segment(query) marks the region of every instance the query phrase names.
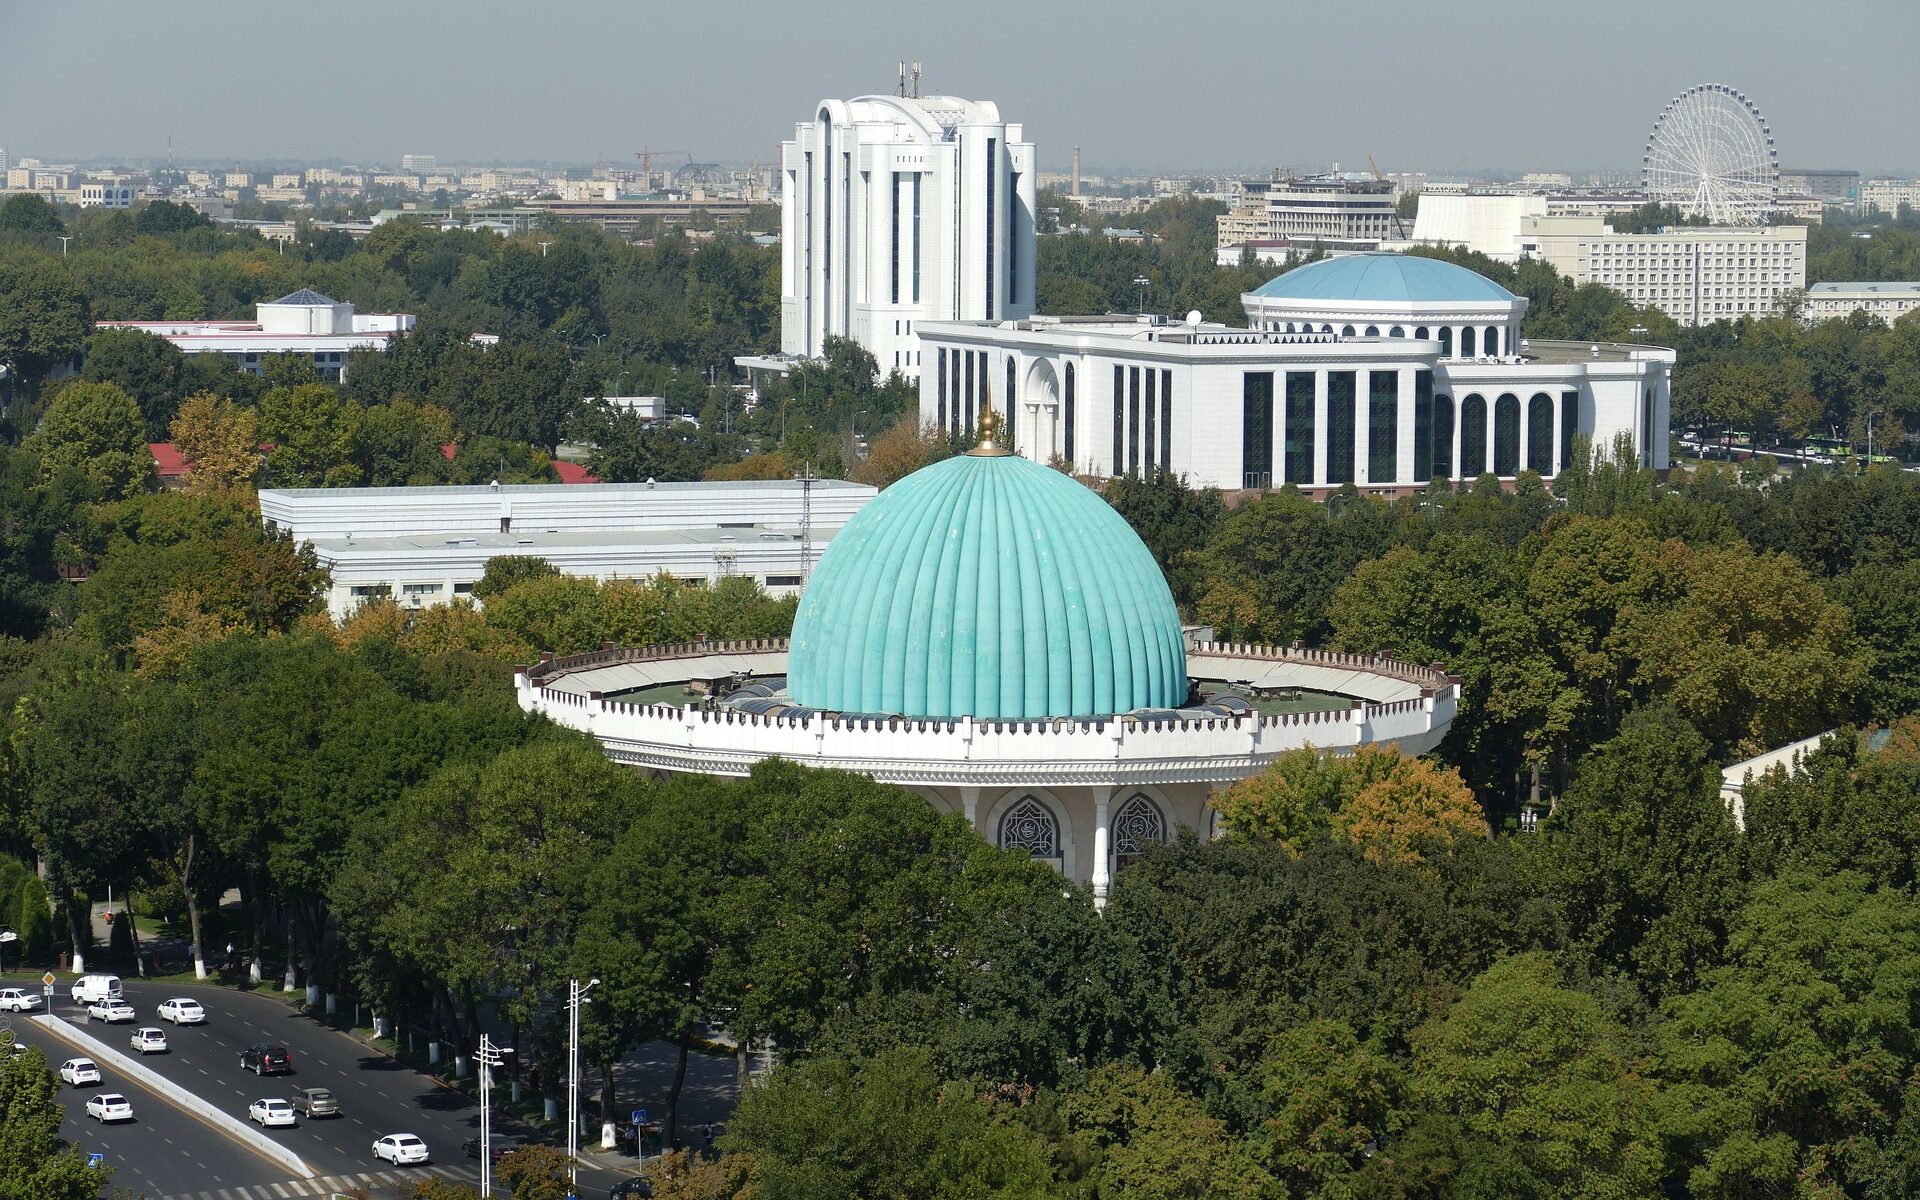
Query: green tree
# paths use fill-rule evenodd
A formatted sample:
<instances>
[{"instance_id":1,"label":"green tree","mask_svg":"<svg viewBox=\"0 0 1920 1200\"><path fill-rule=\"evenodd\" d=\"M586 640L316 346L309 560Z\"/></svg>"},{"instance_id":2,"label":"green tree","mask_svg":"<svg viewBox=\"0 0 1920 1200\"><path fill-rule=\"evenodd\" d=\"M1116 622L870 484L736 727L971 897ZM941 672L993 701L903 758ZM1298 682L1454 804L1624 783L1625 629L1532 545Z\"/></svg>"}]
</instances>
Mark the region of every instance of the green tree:
<instances>
[{"instance_id":1,"label":"green tree","mask_svg":"<svg viewBox=\"0 0 1920 1200\"><path fill-rule=\"evenodd\" d=\"M1395 1128L1405 1086L1404 1071L1377 1046L1363 1045L1345 1022L1322 1018L1283 1030L1272 1039L1262 1056L1259 1069L1262 1098L1271 1114L1250 1137L1256 1158L1295 1195L1336 1194Z\"/></svg>"},{"instance_id":2,"label":"green tree","mask_svg":"<svg viewBox=\"0 0 1920 1200\"><path fill-rule=\"evenodd\" d=\"M0 263L0 363L6 363L28 380L37 380L53 368L78 357L92 332L89 298L72 275L47 262L27 259Z\"/></svg>"},{"instance_id":3,"label":"green tree","mask_svg":"<svg viewBox=\"0 0 1920 1200\"><path fill-rule=\"evenodd\" d=\"M1109 481L1105 497L1142 538L1160 566L1182 610L1191 612L1206 583L1201 556L1203 549L1215 538L1227 513L1218 488L1192 489L1184 477L1155 471L1145 478L1130 474Z\"/></svg>"},{"instance_id":4,"label":"green tree","mask_svg":"<svg viewBox=\"0 0 1920 1200\"><path fill-rule=\"evenodd\" d=\"M1670 709L1654 708L1630 716L1617 735L1584 757L1572 784L1537 843L1531 861L1545 893L1559 898L1567 918L1571 944L1603 970L1620 972L1655 996L1687 989L1718 960L1727 925L1744 900L1742 851L1738 833L1719 793L1719 772L1708 762L1706 741Z\"/></svg>"},{"instance_id":5,"label":"green tree","mask_svg":"<svg viewBox=\"0 0 1920 1200\"><path fill-rule=\"evenodd\" d=\"M1456 1117L1465 1131L1505 1151L1539 1196L1629 1199L1654 1194L1662 1163L1652 1124L1653 1088L1634 1069L1626 1031L1608 1018L1595 998L1559 986L1549 957L1530 953L1503 960L1480 976L1456 1005L1416 1036L1411 1087L1416 1100L1431 1110Z\"/></svg>"},{"instance_id":6,"label":"green tree","mask_svg":"<svg viewBox=\"0 0 1920 1200\"><path fill-rule=\"evenodd\" d=\"M1094 1195L1166 1200L1205 1197L1221 1200L1250 1200L1270 1193L1272 1181L1258 1168L1224 1122L1208 1114L1196 1099L1178 1089L1164 1071L1147 1072L1130 1063L1110 1063L1094 1070L1084 1084L1060 1098L1070 1149L1055 1155L1088 1162L1084 1174Z\"/></svg>"},{"instance_id":7,"label":"green tree","mask_svg":"<svg viewBox=\"0 0 1920 1200\"><path fill-rule=\"evenodd\" d=\"M1734 925L1726 965L1712 972L1698 991L1673 997L1662 1009L1656 1067L1665 1084L1659 1122L1693 1196L1708 1198L1802 1195L1904 1196L1920 1182L1920 1161L1914 1141L1916 1038L1914 997L1920 994L1920 910L1902 890L1874 890L1864 876L1845 871L1829 876L1792 875L1760 885Z\"/></svg>"},{"instance_id":8,"label":"green tree","mask_svg":"<svg viewBox=\"0 0 1920 1200\"><path fill-rule=\"evenodd\" d=\"M41 1200L96 1200L112 1170L88 1167L85 1155L58 1136L65 1114L57 1096L59 1084L38 1048L29 1048L24 1053L8 1054L0 1062L0 1195Z\"/></svg>"},{"instance_id":9,"label":"green tree","mask_svg":"<svg viewBox=\"0 0 1920 1200\"><path fill-rule=\"evenodd\" d=\"M113 384L74 382L60 389L39 428L25 440L22 447L38 457L43 483L64 469L73 468L83 472L101 499L118 500L143 490L153 478L154 462L148 447L144 423L134 401Z\"/></svg>"},{"instance_id":10,"label":"green tree","mask_svg":"<svg viewBox=\"0 0 1920 1200\"><path fill-rule=\"evenodd\" d=\"M135 227L141 234L175 234L212 226L211 220L205 215L189 205L163 200L154 200L143 205L135 216Z\"/></svg>"},{"instance_id":11,"label":"green tree","mask_svg":"<svg viewBox=\"0 0 1920 1200\"><path fill-rule=\"evenodd\" d=\"M260 435L274 447L267 457L266 480L269 485L283 487L354 486L364 482L365 470L356 459L356 444L366 413L358 404L344 398L330 385L312 383L289 387L277 387L267 392L260 402Z\"/></svg>"},{"instance_id":12,"label":"green tree","mask_svg":"<svg viewBox=\"0 0 1920 1200\"><path fill-rule=\"evenodd\" d=\"M903 1047L857 1063L837 1057L801 1058L777 1070L766 1086L747 1091L731 1122L722 1147L750 1154L752 1194L767 1200L889 1200L899 1197L951 1200L1042 1195L1050 1176L1044 1146L1032 1133L1004 1115L968 1085L941 1079L927 1050Z\"/></svg>"},{"instance_id":13,"label":"green tree","mask_svg":"<svg viewBox=\"0 0 1920 1200\"><path fill-rule=\"evenodd\" d=\"M475 585L473 593L477 600L489 600L518 584L529 580L553 578L560 576L559 569L542 557L528 555L498 555L488 559L481 578Z\"/></svg>"},{"instance_id":14,"label":"green tree","mask_svg":"<svg viewBox=\"0 0 1920 1200\"><path fill-rule=\"evenodd\" d=\"M10 196L4 204L0 204L0 232L20 234L59 234L65 232L65 227L53 205L44 197L32 192L21 192Z\"/></svg>"},{"instance_id":15,"label":"green tree","mask_svg":"<svg viewBox=\"0 0 1920 1200\"><path fill-rule=\"evenodd\" d=\"M150 441L164 440L185 393L182 389L187 357L168 340L138 329L107 328L96 331L89 340L82 377L93 382L113 384L133 398L139 407Z\"/></svg>"}]
</instances>

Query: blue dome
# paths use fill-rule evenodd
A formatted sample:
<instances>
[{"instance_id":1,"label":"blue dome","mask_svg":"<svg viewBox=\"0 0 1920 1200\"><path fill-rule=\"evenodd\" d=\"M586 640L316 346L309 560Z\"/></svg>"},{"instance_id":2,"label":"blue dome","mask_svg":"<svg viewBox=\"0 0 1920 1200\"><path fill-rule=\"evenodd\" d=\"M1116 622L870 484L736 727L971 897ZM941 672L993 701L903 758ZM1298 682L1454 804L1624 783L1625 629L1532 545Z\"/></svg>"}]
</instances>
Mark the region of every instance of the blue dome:
<instances>
[{"instance_id":1,"label":"blue dome","mask_svg":"<svg viewBox=\"0 0 1920 1200\"><path fill-rule=\"evenodd\" d=\"M862 508L830 542L805 590L794 622L788 664L788 692L797 704L836 711L890 713L913 717L1025 719L1106 714L1146 707L1176 707L1186 699L1185 648L1180 620L1166 581L1144 543L1110 505L1071 477L1018 456L972 454L950 458L897 481Z\"/></svg>"},{"instance_id":2,"label":"blue dome","mask_svg":"<svg viewBox=\"0 0 1920 1200\"><path fill-rule=\"evenodd\" d=\"M1514 302L1518 297L1485 276L1444 260L1392 253L1367 253L1317 261L1297 268L1271 280L1254 291L1254 295L1280 299L1404 303L1441 302Z\"/></svg>"}]
</instances>

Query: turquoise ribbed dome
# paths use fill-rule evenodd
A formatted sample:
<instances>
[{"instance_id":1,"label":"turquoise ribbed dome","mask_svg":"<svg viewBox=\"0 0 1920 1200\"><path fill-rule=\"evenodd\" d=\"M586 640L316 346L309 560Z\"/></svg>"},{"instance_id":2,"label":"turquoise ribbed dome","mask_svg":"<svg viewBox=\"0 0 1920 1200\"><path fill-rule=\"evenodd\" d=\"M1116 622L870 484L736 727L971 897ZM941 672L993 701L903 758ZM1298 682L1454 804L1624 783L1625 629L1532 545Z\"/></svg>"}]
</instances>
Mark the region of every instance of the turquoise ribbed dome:
<instances>
[{"instance_id":1,"label":"turquoise ribbed dome","mask_svg":"<svg viewBox=\"0 0 1920 1200\"><path fill-rule=\"evenodd\" d=\"M967 454L933 464L893 484L860 510L830 542L806 588L794 622L788 665L788 692L796 704L831 710L912 716L1017 719L1104 714L1182 704L1188 690L1181 623L1165 579L1142 540L1110 505L1069 476L1017 456Z\"/></svg>"}]
</instances>

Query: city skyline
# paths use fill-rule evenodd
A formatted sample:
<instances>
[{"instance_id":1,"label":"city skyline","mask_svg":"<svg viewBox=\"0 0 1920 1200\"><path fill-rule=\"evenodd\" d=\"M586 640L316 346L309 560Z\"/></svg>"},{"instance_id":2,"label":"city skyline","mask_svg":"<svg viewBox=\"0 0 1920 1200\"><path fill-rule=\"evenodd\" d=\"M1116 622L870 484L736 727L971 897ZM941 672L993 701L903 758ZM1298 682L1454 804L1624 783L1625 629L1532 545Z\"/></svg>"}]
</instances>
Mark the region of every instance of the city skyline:
<instances>
[{"instance_id":1,"label":"city skyline","mask_svg":"<svg viewBox=\"0 0 1920 1200\"><path fill-rule=\"evenodd\" d=\"M992 100L1036 142L1042 168L1060 170L1079 144L1089 170L1164 172L1341 166L1452 175L1525 170L1634 172L1651 122L1669 98L1697 82L1727 82L1751 96L1772 125L1783 164L1890 172L1920 167L1920 147L1895 135L1895 115L1920 106L1920 84L1899 59L1920 32L1920 7L1888 0L1857 4L1808 23L1782 4L1660 6L1635 0L1613 6L1604 24L1545 25L1531 7L1495 0L1451 10L1443 22L1412 0L1382 0L1363 25L1330 11L1228 3L1187 21L1140 3L1034 9L999 2L972 6L969 21L932 6L847 3L797 22L786 8L759 2L737 5L721 20L709 9L634 10L581 0L548 13L542 28L556 51L535 55L519 9L488 0L457 7L343 5L322 25L308 11L266 6L213 33L124 0L81 7L23 6L11 15L13 53L0 76L0 143L16 154L85 159L161 160L170 136L179 161L398 161L403 153L435 154L444 162L628 163L645 146L677 147L704 161L765 162L817 99L892 91L898 58L923 61L922 91ZM88 69L76 76L71 57L22 48L86 45ZM1811 72L1805 62L1848 62L1846 76Z\"/></svg>"}]
</instances>

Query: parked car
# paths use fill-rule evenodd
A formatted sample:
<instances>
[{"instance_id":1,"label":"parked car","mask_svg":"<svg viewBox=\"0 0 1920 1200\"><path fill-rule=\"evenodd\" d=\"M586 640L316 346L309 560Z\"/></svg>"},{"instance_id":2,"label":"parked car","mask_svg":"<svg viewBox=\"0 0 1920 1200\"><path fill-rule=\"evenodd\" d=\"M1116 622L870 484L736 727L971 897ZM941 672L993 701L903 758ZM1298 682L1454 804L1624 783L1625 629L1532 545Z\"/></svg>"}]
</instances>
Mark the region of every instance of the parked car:
<instances>
[{"instance_id":1,"label":"parked car","mask_svg":"<svg viewBox=\"0 0 1920 1200\"><path fill-rule=\"evenodd\" d=\"M86 1010L89 1019L98 1019L109 1023L130 1022L138 1019L135 1010L122 1000L114 998L98 1000L88 1005Z\"/></svg>"},{"instance_id":2,"label":"parked car","mask_svg":"<svg viewBox=\"0 0 1920 1200\"><path fill-rule=\"evenodd\" d=\"M650 1183L642 1177L634 1177L616 1182L608 1191L608 1200L651 1200L653 1193Z\"/></svg>"},{"instance_id":3,"label":"parked car","mask_svg":"<svg viewBox=\"0 0 1920 1200\"><path fill-rule=\"evenodd\" d=\"M72 985L70 996L76 1003L89 1004L105 999L119 999L123 995L121 981L117 975L103 974L90 974L81 977Z\"/></svg>"},{"instance_id":4,"label":"parked car","mask_svg":"<svg viewBox=\"0 0 1920 1200\"><path fill-rule=\"evenodd\" d=\"M296 1090L291 1099L292 1106L299 1115L309 1118L336 1117L341 1115L341 1110L336 1096L328 1089L315 1087Z\"/></svg>"},{"instance_id":5,"label":"parked car","mask_svg":"<svg viewBox=\"0 0 1920 1200\"><path fill-rule=\"evenodd\" d=\"M274 1043L259 1042L251 1045L241 1053L240 1065L243 1070L252 1070L258 1077L267 1074L290 1073L292 1069L290 1053L285 1047Z\"/></svg>"},{"instance_id":6,"label":"parked car","mask_svg":"<svg viewBox=\"0 0 1920 1200\"><path fill-rule=\"evenodd\" d=\"M0 1011L22 1012L41 1008L42 1000L38 994L29 990L14 988L0 989Z\"/></svg>"},{"instance_id":7,"label":"parked car","mask_svg":"<svg viewBox=\"0 0 1920 1200\"><path fill-rule=\"evenodd\" d=\"M163 1002L158 1006L157 1013L159 1018L175 1024L200 1024L206 1022L206 1014L199 1002L189 998L173 998Z\"/></svg>"},{"instance_id":8,"label":"parked car","mask_svg":"<svg viewBox=\"0 0 1920 1200\"><path fill-rule=\"evenodd\" d=\"M134 1031L130 1039L130 1046L144 1055L150 1053L164 1053L169 1051L166 1035L161 1029L154 1027L144 1027Z\"/></svg>"},{"instance_id":9,"label":"parked car","mask_svg":"<svg viewBox=\"0 0 1920 1200\"><path fill-rule=\"evenodd\" d=\"M386 1135L373 1142L373 1157L399 1165L425 1163L430 1159L426 1143L415 1135L402 1133Z\"/></svg>"},{"instance_id":10,"label":"parked car","mask_svg":"<svg viewBox=\"0 0 1920 1200\"><path fill-rule=\"evenodd\" d=\"M285 1099L260 1099L253 1102L248 1108L248 1119L259 1123L264 1127L291 1127L296 1125L296 1113L292 1105Z\"/></svg>"},{"instance_id":11,"label":"parked car","mask_svg":"<svg viewBox=\"0 0 1920 1200\"><path fill-rule=\"evenodd\" d=\"M493 1135L491 1147L491 1160L497 1163L503 1156L523 1148L526 1143L522 1139L497 1135ZM480 1157L481 1138L476 1136L464 1140L461 1145L462 1151L466 1157L476 1159Z\"/></svg>"},{"instance_id":12,"label":"parked car","mask_svg":"<svg viewBox=\"0 0 1920 1200\"><path fill-rule=\"evenodd\" d=\"M73 1086L81 1086L100 1083L102 1078L99 1068L90 1058L76 1058L65 1061L59 1069L59 1076L63 1082Z\"/></svg>"}]
</instances>

